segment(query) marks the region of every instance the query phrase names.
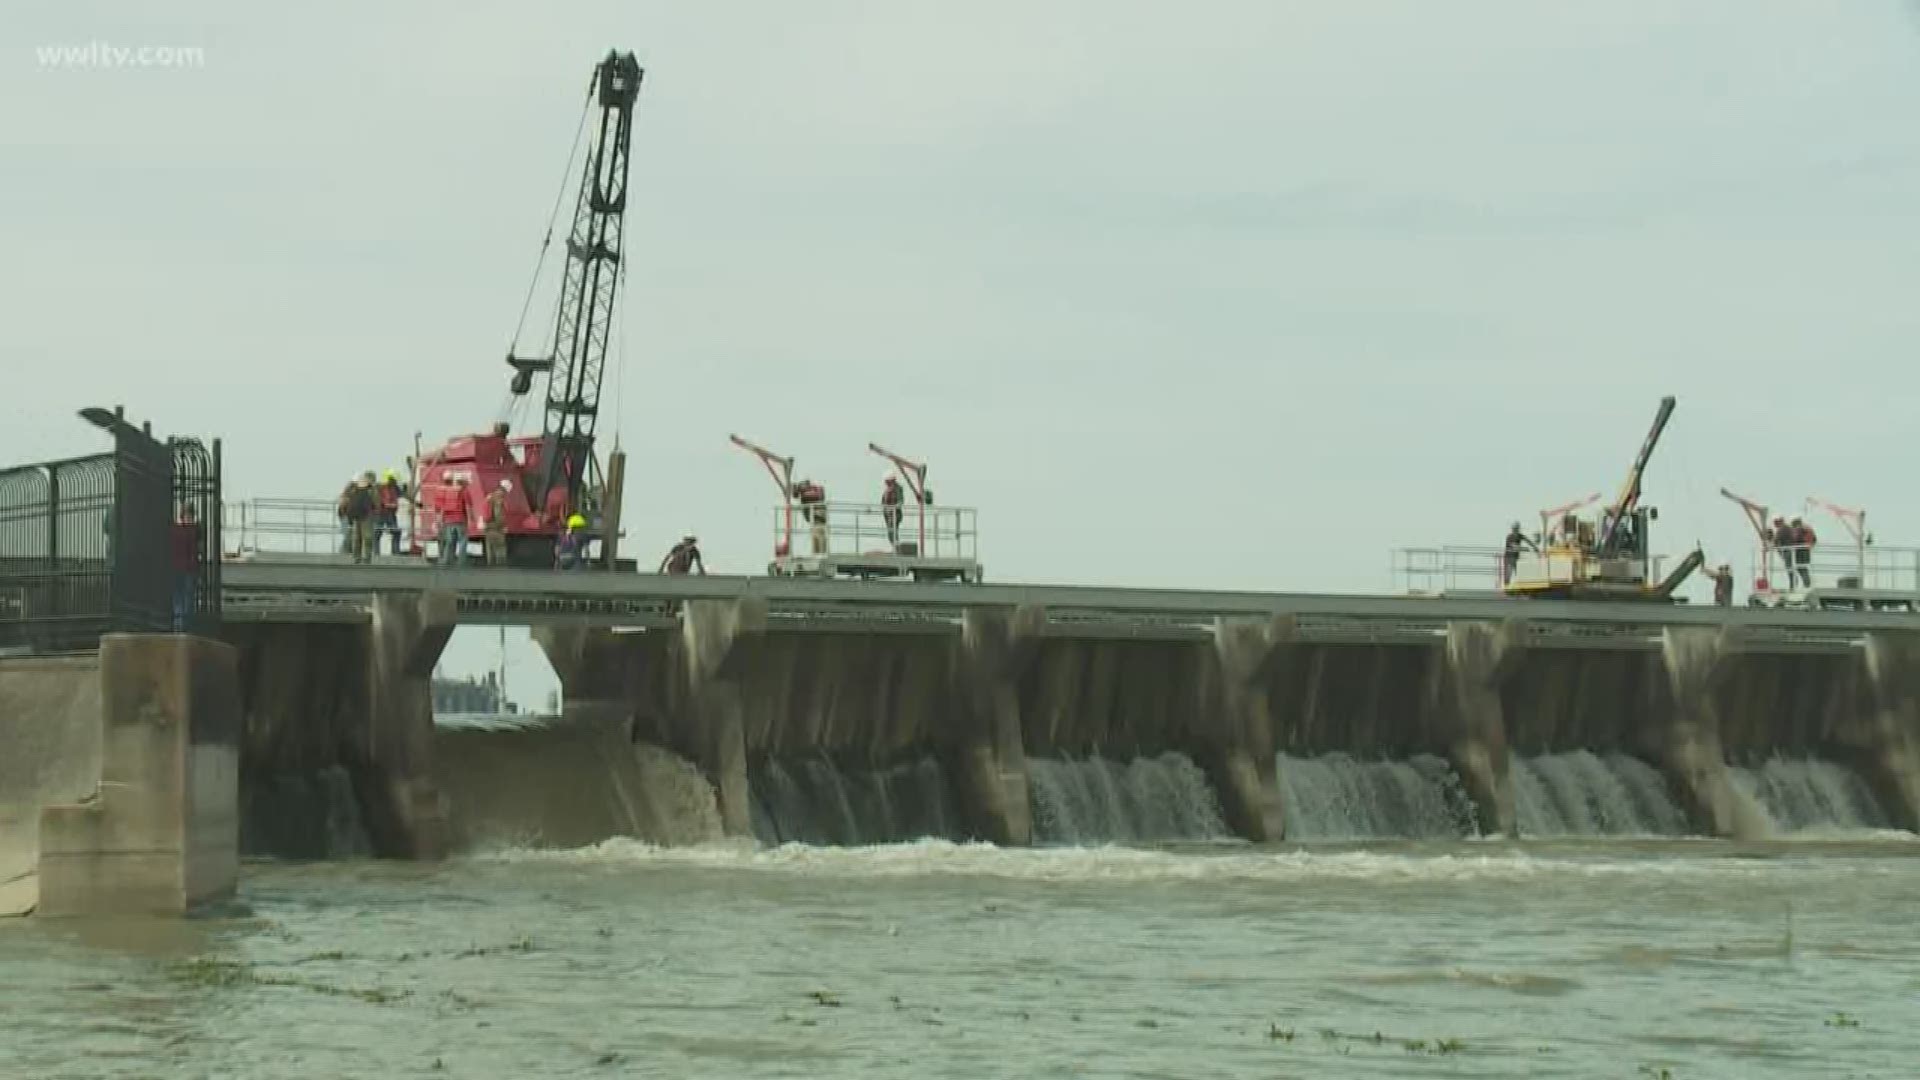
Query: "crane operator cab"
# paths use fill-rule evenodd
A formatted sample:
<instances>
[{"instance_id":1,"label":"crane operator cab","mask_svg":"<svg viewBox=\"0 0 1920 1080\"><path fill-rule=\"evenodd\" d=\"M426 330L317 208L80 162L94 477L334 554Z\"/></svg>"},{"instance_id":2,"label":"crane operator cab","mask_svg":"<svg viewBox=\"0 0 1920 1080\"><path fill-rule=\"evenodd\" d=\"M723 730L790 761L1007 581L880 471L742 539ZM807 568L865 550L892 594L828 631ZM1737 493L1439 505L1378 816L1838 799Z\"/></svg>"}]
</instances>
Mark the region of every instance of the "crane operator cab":
<instances>
[{"instance_id":1,"label":"crane operator cab","mask_svg":"<svg viewBox=\"0 0 1920 1080\"><path fill-rule=\"evenodd\" d=\"M1640 503L1642 481L1646 466L1675 406L1675 398L1663 398L1653 425L1616 499L1593 520L1568 512L1548 529L1537 550L1519 553L1501 586L1509 596L1566 599L1645 600L1674 603L1674 591L1705 559L1697 549L1663 579L1659 575L1659 561L1651 552L1651 525L1657 518L1657 509Z\"/></svg>"}]
</instances>

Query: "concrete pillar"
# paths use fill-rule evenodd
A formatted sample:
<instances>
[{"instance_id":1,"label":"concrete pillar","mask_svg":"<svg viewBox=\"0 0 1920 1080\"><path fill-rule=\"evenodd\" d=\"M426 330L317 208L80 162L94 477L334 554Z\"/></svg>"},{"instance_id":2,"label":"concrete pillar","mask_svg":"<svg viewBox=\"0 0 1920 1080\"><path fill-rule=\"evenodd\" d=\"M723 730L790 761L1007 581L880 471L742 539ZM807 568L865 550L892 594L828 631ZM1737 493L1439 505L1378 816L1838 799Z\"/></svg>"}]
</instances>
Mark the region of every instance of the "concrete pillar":
<instances>
[{"instance_id":1,"label":"concrete pillar","mask_svg":"<svg viewBox=\"0 0 1920 1080\"><path fill-rule=\"evenodd\" d=\"M1865 660L1874 715L1856 731L1856 760L1900 829L1920 832L1920 634L1879 632L1868 636Z\"/></svg>"},{"instance_id":2,"label":"concrete pillar","mask_svg":"<svg viewBox=\"0 0 1920 1080\"><path fill-rule=\"evenodd\" d=\"M594 725L633 738L632 723L642 693L647 655L648 634L617 633L610 629L547 625L534 627L531 634L546 656L562 684L562 713L566 721Z\"/></svg>"},{"instance_id":3,"label":"concrete pillar","mask_svg":"<svg viewBox=\"0 0 1920 1080\"><path fill-rule=\"evenodd\" d=\"M1219 673L1218 716L1203 734L1200 758L1218 797L1227 825L1238 835L1253 842L1283 840L1285 823L1277 770L1277 746L1271 689L1277 677L1283 685L1297 658L1298 625L1295 617L1281 616L1268 619L1223 619L1216 622L1214 646Z\"/></svg>"},{"instance_id":4,"label":"concrete pillar","mask_svg":"<svg viewBox=\"0 0 1920 1080\"><path fill-rule=\"evenodd\" d=\"M446 590L424 593L375 593L368 633L367 744L360 789L369 833L377 854L388 857L436 859L446 854L449 838L447 809L433 778L431 755L433 740L431 674L457 622L455 594Z\"/></svg>"},{"instance_id":5,"label":"concrete pillar","mask_svg":"<svg viewBox=\"0 0 1920 1080\"><path fill-rule=\"evenodd\" d=\"M1447 755L1472 802L1482 834L1516 835L1516 821L1502 689L1523 658L1526 644L1526 624L1518 619L1496 624L1480 622L1455 622L1448 625L1442 663L1435 668L1436 728L1445 741Z\"/></svg>"},{"instance_id":6,"label":"concrete pillar","mask_svg":"<svg viewBox=\"0 0 1920 1080\"><path fill-rule=\"evenodd\" d=\"M39 913L45 915L126 914L178 914L234 894L238 865L238 778L240 710L236 651L222 643L187 635L112 635L102 638L100 657L101 709L91 722L102 724L102 752L98 791L82 803L44 807L39 817Z\"/></svg>"},{"instance_id":7,"label":"concrete pillar","mask_svg":"<svg viewBox=\"0 0 1920 1080\"><path fill-rule=\"evenodd\" d=\"M1731 673L1742 643L1733 628L1669 627L1663 633L1661 660L1667 677L1668 707L1650 741L1659 763L1682 808L1696 828L1716 837L1759 838L1768 832L1765 819L1752 804L1733 787L1728 774L1720 729L1718 693Z\"/></svg>"},{"instance_id":8,"label":"concrete pillar","mask_svg":"<svg viewBox=\"0 0 1920 1080\"><path fill-rule=\"evenodd\" d=\"M747 768L742 682L759 654L766 627L766 601L745 599L737 601L689 601L682 612L680 653L687 692L685 700L692 746L675 748L689 751L715 788L723 830L728 837L752 836L751 797Z\"/></svg>"},{"instance_id":9,"label":"concrete pillar","mask_svg":"<svg viewBox=\"0 0 1920 1080\"><path fill-rule=\"evenodd\" d=\"M970 608L965 610L954 672L959 683L955 697L962 709L961 737L956 750L961 797L980 835L994 843L1009 846L1031 844L1033 832L1031 806L1022 727L1019 680L1033 658L1047 619L1044 609L1028 606L1012 610Z\"/></svg>"}]
</instances>

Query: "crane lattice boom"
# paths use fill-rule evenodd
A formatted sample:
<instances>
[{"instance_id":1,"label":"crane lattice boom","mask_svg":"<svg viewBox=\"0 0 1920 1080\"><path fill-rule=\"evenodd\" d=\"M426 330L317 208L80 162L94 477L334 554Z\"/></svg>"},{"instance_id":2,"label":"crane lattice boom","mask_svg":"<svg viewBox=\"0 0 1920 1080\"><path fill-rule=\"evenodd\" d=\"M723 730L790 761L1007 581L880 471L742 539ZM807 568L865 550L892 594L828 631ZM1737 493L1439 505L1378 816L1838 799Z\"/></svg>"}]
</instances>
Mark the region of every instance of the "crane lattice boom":
<instances>
[{"instance_id":1,"label":"crane lattice boom","mask_svg":"<svg viewBox=\"0 0 1920 1080\"><path fill-rule=\"evenodd\" d=\"M537 476L529 476L535 500L545 501L556 484L564 484L569 505L574 503L592 465L594 436L607 351L615 312L623 250L622 241L633 111L644 72L631 53L612 52L595 67L594 86L600 112L583 168L573 224L566 244L567 266L558 304L551 350L546 357L507 356L514 373L512 392L522 396L531 390L535 373L547 374L541 451Z\"/></svg>"}]
</instances>

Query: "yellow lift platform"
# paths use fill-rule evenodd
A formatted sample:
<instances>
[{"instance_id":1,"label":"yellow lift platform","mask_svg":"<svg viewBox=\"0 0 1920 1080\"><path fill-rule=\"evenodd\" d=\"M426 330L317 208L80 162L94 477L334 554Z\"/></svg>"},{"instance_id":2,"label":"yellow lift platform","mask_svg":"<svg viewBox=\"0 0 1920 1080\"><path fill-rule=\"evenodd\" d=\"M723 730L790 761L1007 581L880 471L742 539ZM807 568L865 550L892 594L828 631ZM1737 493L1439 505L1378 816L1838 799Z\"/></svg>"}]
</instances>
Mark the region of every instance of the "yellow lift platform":
<instances>
[{"instance_id":1,"label":"yellow lift platform","mask_svg":"<svg viewBox=\"0 0 1920 1080\"><path fill-rule=\"evenodd\" d=\"M1705 560L1697 546L1673 571L1657 581L1650 543L1650 524L1657 519L1657 509L1640 505L1644 471L1675 407L1675 397L1662 398L1656 417L1616 499L1595 520L1581 517L1570 510L1548 524L1537 551L1520 553L1503 576L1502 591L1509 596L1558 599L1674 602L1675 591Z\"/></svg>"}]
</instances>

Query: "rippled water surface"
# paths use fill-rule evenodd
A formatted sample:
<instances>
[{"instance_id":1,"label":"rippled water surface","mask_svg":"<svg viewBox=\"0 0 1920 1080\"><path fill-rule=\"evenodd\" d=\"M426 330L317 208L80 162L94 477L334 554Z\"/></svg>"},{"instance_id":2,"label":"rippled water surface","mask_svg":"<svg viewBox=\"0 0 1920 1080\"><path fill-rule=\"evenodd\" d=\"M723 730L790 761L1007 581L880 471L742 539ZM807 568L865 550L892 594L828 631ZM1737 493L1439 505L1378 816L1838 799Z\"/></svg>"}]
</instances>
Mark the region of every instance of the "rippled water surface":
<instances>
[{"instance_id":1,"label":"rippled water surface","mask_svg":"<svg viewBox=\"0 0 1920 1080\"><path fill-rule=\"evenodd\" d=\"M660 850L618 841L575 852L508 852L430 867L395 864L248 865L241 914L182 922L0 922L0 1076L998 1076L1603 1077L1914 1077L1920 1065L1920 845L1882 840L1741 847L1711 842L1265 850L1230 844L1174 849L1069 848L1013 851L932 842L868 849L718 847Z\"/></svg>"}]
</instances>

